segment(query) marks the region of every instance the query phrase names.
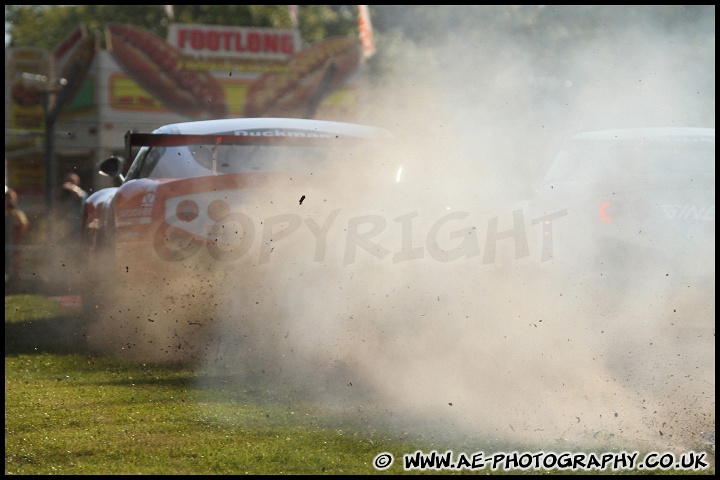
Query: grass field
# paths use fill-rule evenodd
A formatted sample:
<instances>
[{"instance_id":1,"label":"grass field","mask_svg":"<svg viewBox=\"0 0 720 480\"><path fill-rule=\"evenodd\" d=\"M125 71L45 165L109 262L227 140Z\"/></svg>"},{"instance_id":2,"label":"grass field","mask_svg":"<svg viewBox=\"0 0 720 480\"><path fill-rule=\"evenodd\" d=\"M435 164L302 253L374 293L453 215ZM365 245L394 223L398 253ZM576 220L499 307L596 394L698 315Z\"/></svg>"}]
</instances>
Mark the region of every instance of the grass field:
<instances>
[{"instance_id":1,"label":"grass field","mask_svg":"<svg viewBox=\"0 0 720 480\"><path fill-rule=\"evenodd\" d=\"M419 473L402 469L401 455L416 452L501 451L503 445L484 445L471 438L437 438L419 431L407 430L400 418L395 424L359 405L320 405L313 396L287 385L276 385L250 379L239 381L233 373L197 369L191 365L148 364L84 352L76 309L62 307L57 301L34 295L6 296L5 411L5 474L332 474ZM391 452L396 463L380 472L372 464L377 454ZM698 473L672 470L654 473ZM699 473L714 473L714 458L712 468ZM523 473L549 473L541 469ZM478 473L495 473L488 469Z\"/></svg>"}]
</instances>

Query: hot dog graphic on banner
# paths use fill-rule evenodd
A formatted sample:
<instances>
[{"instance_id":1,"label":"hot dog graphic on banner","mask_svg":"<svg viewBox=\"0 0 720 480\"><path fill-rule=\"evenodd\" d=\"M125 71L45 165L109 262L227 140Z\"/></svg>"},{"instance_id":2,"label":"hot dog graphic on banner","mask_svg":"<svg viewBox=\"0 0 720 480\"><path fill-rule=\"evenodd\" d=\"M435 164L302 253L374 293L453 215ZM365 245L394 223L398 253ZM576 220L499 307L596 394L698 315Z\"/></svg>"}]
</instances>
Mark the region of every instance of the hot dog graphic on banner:
<instances>
[{"instance_id":1,"label":"hot dog graphic on banner","mask_svg":"<svg viewBox=\"0 0 720 480\"><path fill-rule=\"evenodd\" d=\"M145 30L112 22L106 28L108 50L126 76L137 84L136 91L123 87L124 94L110 100L112 108L139 111L145 107L156 110L161 107L191 119L223 118L230 116L278 116L312 118L321 102L343 86L364 59L361 39L354 35L331 37L301 50L301 37L297 29L282 29L182 24L170 24L167 42ZM144 98L141 106L134 100Z\"/></svg>"},{"instance_id":2,"label":"hot dog graphic on banner","mask_svg":"<svg viewBox=\"0 0 720 480\"><path fill-rule=\"evenodd\" d=\"M158 37L143 29L115 23L111 23L106 26L107 46L116 60L135 81L156 98L172 110L195 119L220 118L226 115L227 109L224 92L220 82L207 71L186 68L179 50Z\"/></svg>"},{"instance_id":3,"label":"hot dog graphic on banner","mask_svg":"<svg viewBox=\"0 0 720 480\"><path fill-rule=\"evenodd\" d=\"M357 39L352 37L332 37L300 51L290 58L284 71L265 74L251 84L246 97L245 116L264 116L313 117L320 100L341 84L359 65L361 58L361 46Z\"/></svg>"}]
</instances>

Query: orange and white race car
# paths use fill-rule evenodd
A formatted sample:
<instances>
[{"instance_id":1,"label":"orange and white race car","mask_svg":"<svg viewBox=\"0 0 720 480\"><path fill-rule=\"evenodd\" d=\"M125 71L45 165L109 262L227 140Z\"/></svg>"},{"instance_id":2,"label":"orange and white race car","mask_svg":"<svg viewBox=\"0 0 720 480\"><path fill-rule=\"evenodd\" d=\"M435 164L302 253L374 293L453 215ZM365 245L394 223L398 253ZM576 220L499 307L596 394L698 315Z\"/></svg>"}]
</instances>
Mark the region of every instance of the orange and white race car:
<instances>
[{"instance_id":1,"label":"orange and white race car","mask_svg":"<svg viewBox=\"0 0 720 480\"><path fill-rule=\"evenodd\" d=\"M290 118L241 118L197 121L165 125L148 134L129 133L125 136L128 159L134 147L140 147L125 175L122 158L111 157L100 163L100 173L116 178L118 186L101 189L88 197L83 208L82 238L87 258L87 291L98 293L107 277L154 283L192 271L205 273L246 262L255 265L267 263L281 239L292 235L296 243L306 242L307 261L318 261L318 229L333 211L347 207L352 200L350 186L356 184L379 158L378 153L394 137L388 130L373 126L322 120ZM380 169L387 169L388 186L394 183L395 173L386 161ZM385 177L372 174L373 188L381 188Z\"/></svg>"}]
</instances>

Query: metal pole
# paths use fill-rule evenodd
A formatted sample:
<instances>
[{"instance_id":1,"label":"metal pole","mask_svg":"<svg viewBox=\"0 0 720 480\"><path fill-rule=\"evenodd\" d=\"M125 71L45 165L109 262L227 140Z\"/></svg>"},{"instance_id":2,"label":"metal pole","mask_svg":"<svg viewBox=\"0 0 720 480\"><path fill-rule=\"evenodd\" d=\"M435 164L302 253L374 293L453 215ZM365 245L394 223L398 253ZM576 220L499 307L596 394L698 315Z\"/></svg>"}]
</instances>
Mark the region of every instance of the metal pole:
<instances>
[{"instance_id":1,"label":"metal pole","mask_svg":"<svg viewBox=\"0 0 720 480\"><path fill-rule=\"evenodd\" d=\"M49 213L53 210L54 204L54 192L56 172L54 157L54 146L53 142L54 132L54 120L49 113L49 105L51 101L49 97L54 94L49 90L44 92L45 102L45 156L46 178L46 205Z\"/></svg>"},{"instance_id":2,"label":"metal pole","mask_svg":"<svg viewBox=\"0 0 720 480\"><path fill-rule=\"evenodd\" d=\"M45 140L45 162L46 180L45 184L46 204L47 213L46 220L48 245L52 247L55 240L55 226L54 222L55 196L57 178L57 169L55 160L54 143L54 136L55 112L53 111L55 107L56 93L55 89L53 85L47 85L44 91Z\"/></svg>"},{"instance_id":3,"label":"metal pole","mask_svg":"<svg viewBox=\"0 0 720 480\"><path fill-rule=\"evenodd\" d=\"M59 111L58 98L58 94L66 83L65 79L62 78L58 79L53 79L45 82L44 95L45 145L46 189L47 227L48 243L52 246L55 239L54 216L57 182L57 165L55 160L54 143L54 130L55 124Z\"/></svg>"}]
</instances>

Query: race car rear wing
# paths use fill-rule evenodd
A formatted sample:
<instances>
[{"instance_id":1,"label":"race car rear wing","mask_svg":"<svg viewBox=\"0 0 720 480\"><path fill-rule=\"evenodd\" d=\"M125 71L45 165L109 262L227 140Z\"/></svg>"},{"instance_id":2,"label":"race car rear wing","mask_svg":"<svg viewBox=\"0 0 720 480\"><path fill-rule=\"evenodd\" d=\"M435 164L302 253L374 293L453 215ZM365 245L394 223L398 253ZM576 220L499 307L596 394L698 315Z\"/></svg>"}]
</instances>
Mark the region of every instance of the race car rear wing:
<instances>
[{"instance_id":1,"label":"race car rear wing","mask_svg":"<svg viewBox=\"0 0 720 480\"><path fill-rule=\"evenodd\" d=\"M133 159L132 152L133 147L153 146L169 147L198 144L216 145L280 145L287 146L298 145L302 146L315 145L327 145L329 141L338 142L355 142L371 138L376 141L384 138L367 137L303 130L292 131L276 129L262 130L238 133L230 132L219 134L200 135L188 134L139 133L130 130L125 134L125 153L127 159Z\"/></svg>"}]
</instances>

